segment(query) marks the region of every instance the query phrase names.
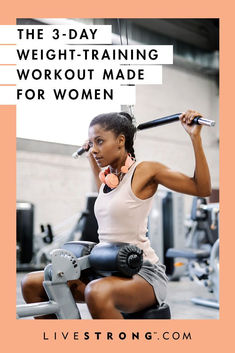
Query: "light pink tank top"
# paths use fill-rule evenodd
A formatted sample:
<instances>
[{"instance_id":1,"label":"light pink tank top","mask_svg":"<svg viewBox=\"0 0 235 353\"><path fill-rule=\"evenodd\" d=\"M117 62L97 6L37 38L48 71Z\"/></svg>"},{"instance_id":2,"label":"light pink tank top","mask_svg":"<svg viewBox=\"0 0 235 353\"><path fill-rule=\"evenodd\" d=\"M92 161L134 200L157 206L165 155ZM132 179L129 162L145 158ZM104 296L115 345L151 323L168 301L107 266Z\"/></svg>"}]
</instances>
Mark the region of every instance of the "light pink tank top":
<instances>
[{"instance_id":1,"label":"light pink tank top","mask_svg":"<svg viewBox=\"0 0 235 353\"><path fill-rule=\"evenodd\" d=\"M131 186L132 177L136 167L140 162L135 162L116 188L106 194L103 191L105 184L101 185L94 209L98 224L99 242L124 242L134 244L143 250L144 260L148 260L152 263L158 262L159 258L151 247L148 237L146 237L148 216L153 202L153 196L145 200L139 199L133 192Z\"/></svg>"}]
</instances>

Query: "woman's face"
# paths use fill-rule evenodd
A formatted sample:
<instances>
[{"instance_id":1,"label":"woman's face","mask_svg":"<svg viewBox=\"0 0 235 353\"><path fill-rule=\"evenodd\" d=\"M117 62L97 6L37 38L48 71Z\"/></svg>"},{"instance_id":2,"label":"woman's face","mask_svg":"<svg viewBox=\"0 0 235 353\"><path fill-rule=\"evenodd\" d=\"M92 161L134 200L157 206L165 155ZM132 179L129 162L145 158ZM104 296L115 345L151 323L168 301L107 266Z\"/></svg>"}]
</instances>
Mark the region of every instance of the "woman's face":
<instances>
[{"instance_id":1,"label":"woman's face","mask_svg":"<svg viewBox=\"0 0 235 353\"><path fill-rule=\"evenodd\" d=\"M109 130L105 130L98 124L97 124L90 127L88 133L91 152L96 160L98 166L102 168L108 165L112 165L113 163L117 162L121 155L121 151L125 148L125 139L124 135L116 136L113 132Z\"/></svg>"}]
</instances>

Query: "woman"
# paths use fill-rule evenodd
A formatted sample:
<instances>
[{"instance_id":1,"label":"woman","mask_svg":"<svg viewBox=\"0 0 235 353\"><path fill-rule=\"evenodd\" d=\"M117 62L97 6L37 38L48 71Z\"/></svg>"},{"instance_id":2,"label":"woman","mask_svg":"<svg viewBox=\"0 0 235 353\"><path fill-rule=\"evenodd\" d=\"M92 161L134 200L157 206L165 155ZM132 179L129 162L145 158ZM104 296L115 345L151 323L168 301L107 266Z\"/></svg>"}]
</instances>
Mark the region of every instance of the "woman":
<instances>
[{"instance_id":1,"label":"woman","mask_svg":"<svg viewBox=\"0 0 235 353\"><path fill-rule=\"evenodd\" d=\"M160 263L146 236L147 217L151 207L153 198L159 184L178 192L205 197L210 195L211 191L210 175L206 159L203 151L200 133L202 126L191 123L195 116L201 116L197 111L189 110L180 116L181 123L191 138L194 150L196 163L194 176L190 177L170 169L160 163L147 161L136 163L134 153L133 142L136 129L133 125L131 117L126 113L117 113L103 114L96 117L91 121L89 129L89 140L84 146L88 151L89 160L99 192L95 207L95 212L99 227L99 241L120 241L135 244L143 250L144 258L144 263L139 273L130 278L124 278L115 276L105 277L90 281L85 275L78 280L67 282L77 302L85 301L93 319L123 319L121 312L136 312L155 304L161 304L166 296L167 277L165 273L165 266ZM27 303L46 301L47 297L42 285L43 277L43 272L35 272L27 275L22 282L22 290L24 298ZM38 318L55 318L54 314ZM103 173L102 168L109 166Z\"/></svg>"}]
</instances>

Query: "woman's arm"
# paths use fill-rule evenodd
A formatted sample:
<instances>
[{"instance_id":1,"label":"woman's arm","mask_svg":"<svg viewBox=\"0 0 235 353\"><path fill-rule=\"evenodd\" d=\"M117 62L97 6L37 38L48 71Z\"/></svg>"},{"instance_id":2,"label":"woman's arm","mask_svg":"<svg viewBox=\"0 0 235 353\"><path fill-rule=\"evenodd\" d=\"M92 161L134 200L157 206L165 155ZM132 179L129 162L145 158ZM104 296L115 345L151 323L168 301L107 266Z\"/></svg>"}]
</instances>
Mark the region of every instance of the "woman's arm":
<instances>
[{"instance_id":1,"label":"woman's arm","mask_svg":"<svg viewBox=\"0 0 235 353\"><path fill-rule=\"evenodd\" d=\"M91 168L95 181L97 188L97 190L98 192L101 185L101 182L99 178L99 174L101 170L98 165L92 153L90 147L88 139L82 146L87 152L86 155L87 159L88 158Z\"/></svg>"},{"instance_id":2,"label":"woman's arm","mask_svg":"<svg viewBox=\"0 0 235 353\"><path fill-rule=\"evenodd\" d=\"M157 184L161 184L175 191L187 194L204 197L211 195L211 185L210 174L206 158L203 150L201 138L200 133L202 126L194 124L190 125L195 116L202 116L198 112L190 110L180 116L181 123L189 135L191 139L194 151L195 157L195 167L194 176L190 177L184 174L170 169L160 163L154 163L154 167L152 166L154 170L154 180Z\"/></svg>"},{"instance_id":3,"label":"woman's arm","mask_svg":"<svg viewBox=\"0 0 235 353\"><path fill-rule=\"evenodd\" d=\"M97 191L99 191L99 189L102 183L101 182L99 178L99 174L101 170L97 164L96 160L95 160L93 155L92 153L88 151L87 157L89 161L93 174L97 188Z\"/></svg>"}]
</instances>

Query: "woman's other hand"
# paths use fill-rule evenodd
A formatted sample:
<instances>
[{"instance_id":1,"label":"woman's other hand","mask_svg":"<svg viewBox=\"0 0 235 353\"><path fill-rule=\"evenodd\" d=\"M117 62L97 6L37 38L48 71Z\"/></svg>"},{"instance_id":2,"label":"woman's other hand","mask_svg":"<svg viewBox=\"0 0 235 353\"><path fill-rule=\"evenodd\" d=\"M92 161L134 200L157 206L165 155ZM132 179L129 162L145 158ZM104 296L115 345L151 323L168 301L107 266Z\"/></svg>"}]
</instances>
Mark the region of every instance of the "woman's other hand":
<instances>
[{"instance_id":1,"label":"woman's other hand","mask_svg":"<svg viewBox=\"0 0 235 353\"><path fill-rule=\"evenodd\" d=\"M196 124L193 123L193 119L198 116L202 117L202 115L198 112L194 110L187 110L186 112L181 114L179 118L181 122L181 123L186 131L190 136L191 137L199 136L202 128L202 125Z\"/></svg>"},{"instance_id":2,"label":"woman's other hand","mask_svg":"<svg viewBox=\"0 0 235 353\"><path fill-rule=\"evenodd\" d=\"M90 147L91 147L89 141L90 140L86 140L81 147L85 149L86 152L89 152L89 149L91 152Z\"/></svg>"}]
</instances>

